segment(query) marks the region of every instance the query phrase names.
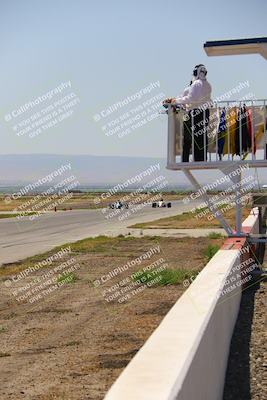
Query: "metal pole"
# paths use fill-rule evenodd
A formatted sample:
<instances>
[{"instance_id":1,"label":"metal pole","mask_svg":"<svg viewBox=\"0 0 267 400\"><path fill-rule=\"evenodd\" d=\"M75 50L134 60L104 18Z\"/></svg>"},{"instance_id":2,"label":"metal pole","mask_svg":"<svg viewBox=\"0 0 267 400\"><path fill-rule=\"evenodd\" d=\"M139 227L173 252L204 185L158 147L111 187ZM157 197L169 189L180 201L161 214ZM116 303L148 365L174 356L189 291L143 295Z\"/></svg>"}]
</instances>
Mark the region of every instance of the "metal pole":
<instances>
[{"instance_id":1,"label":"metal pole","mask_svg":"<svg viewBox=\"0 0 267 400\"><path fill-rule=\"evenodd\" d=\"M220 221L223 227L229 236L233 236L233 231L231 227L228 223L224 218L220 211L218 209L214 203L213 205L209 197L205 191L202 193L200 190L200 196L204 198L210 210L215 217L216 218ZM198 182L189 170L190 169L184 169L182 170L188 179L195 188L197 191L202 189L199 183Z\"/></svg>"},{"instance_id":2,"label":"metal pole","mask_svg":"<svg viewBox=\"0 0 267 400\"><path fill-rule=\"evenodd\" d=\"M264 158L266 161L267 157L267 153L266 155L267 150L266 148L267 144L266 131L266 103L265 99L263 104L264 108L264 115L263 113L264 117Z\"/></svg>"},{"instance_id":3,"label":"metal pole","mask_svg":"<svg viewBox=\"0 0 267 400\"><path fill-rule=\"evenodd\" d=\"M251 126L252 130L251 134L252 138L252 159L255 160L255 139L254 122L254 116L255 118L254 107L255 107L253 101L251 103L252 107L251 105Z\"/></svg>"},{"instance_id":4,"label":"metal pole","mask_svg":"<svg viewBox=\"0 0 267 400\"><path fill-rule=\"evenodd\" d=\"M243 117L243 111L242 114L242 118L241 115L241 104L240 102L239 111L239 145L240 161L242 158L242 121L241 121Z\"/></svg>"},{"instance_id":5,"label":"metal pole","mask_svg":"<svg viewBox=\"0 0 267 400\"><path fill-rule=\"evenodd\" d=\"M227 102L227 117L228 115L227 124L227 133L228 149L228 160L230 160L230 132L231 116L231 108L229 113L229 102ZM230 114L230 119L229 117Z\"/></svg>"},{"instance_id":6,"label":"metal pole","mask_svg":"<svg viewBox=\"0 0 267 400\"><path fill-rule=\"evenodd\" d=\"M175 164L176 159L175 154L175 122L174 117L175 119L173 108L169 103L168 108L168 157L167 164Z\"/></svg>"},{"instance_id":7,"label":"metal pole","mask_svg":"<svg viewBox=\"0 0 267 400\"><path fill-rule=\"evenodd\" d=\"M203 127L202 131L204 136L204 160L206 163L207 159L207 154L206 150L207 145L206 140L206 123L205 125L206 119L206 110L204 110L203 113Z\"/></svg>"},{"instance_id":8,"label":"metal pole","mask_svg":"<svg viewBox=\"0 0 267 400\"><path fill-rule=\"evenodd\" d=\"M242 172L239 172L241 173L237 175L235 180L238 187L236 189L236 226L237 234L239 237L242 233L242 207L241 198L242 200L241 192L241 188Z\"/></svg>"},{"instance_id":9,"label":"metal pole","mask_svg":"<svg viewBox=\"0 0 267 400\"><path fill-rule=\"evenodd\" d=\"M218 161L218 136L219 128L218 131L217 130L215 138L216 144L216 151L215 149L216 155L216 161ZM219 123L218 128L220 125L220 110L217 104L217 107L216 112Z\"/></svg>"},{"instance_id":10,"label":"metal pole","mask_svg":"<svg viewBox=\"0 0 267 400\"><path fill-rule=\"evenodd\" d=\"M192 154L193 162L195 161L194 156L194 131L195 131L194 127L195 129L194 124L194 116L193 118L194 111L192 110L193 112L191 114L191 127L192 143Z\"/></svg>"}]
</instances>

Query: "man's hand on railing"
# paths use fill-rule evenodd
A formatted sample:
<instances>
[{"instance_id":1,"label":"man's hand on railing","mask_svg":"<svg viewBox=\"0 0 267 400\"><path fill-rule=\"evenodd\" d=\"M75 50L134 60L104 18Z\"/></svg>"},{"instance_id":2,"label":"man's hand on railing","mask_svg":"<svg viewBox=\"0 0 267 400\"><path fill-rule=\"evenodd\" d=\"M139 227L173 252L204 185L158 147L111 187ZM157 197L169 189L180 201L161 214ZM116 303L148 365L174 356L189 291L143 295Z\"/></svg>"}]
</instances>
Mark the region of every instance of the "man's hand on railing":
<instances>
[{"instance_id":1,"label":"man's hand on railing","mask_svg":"<svg viewBox=\"0 0 267 400\"><path fill-rule=\"evenodd\" d=\"M168 108L168 105L171 104L174 106L176 105L176 98L169 98L165 99L162 103L165 108Z\"/></svg>"},{"instance_id":2,"label":"man's hand on railing","mask_svg":"<svg viewBox=\"0 0 267 400\"><path fill-rule=\"evenodd\" d=\"M166 104L172 103L176 103L176 98L168 98L163 101L163 105Z\"/></svg>"}]
</instances>

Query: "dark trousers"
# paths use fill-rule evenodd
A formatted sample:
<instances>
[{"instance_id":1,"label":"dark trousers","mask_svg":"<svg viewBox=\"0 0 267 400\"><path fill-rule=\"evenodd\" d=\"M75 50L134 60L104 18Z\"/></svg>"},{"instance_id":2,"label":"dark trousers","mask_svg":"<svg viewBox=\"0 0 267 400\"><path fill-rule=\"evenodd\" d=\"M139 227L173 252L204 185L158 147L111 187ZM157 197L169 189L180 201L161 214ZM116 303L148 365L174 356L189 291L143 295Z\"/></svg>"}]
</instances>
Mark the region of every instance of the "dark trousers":
<instances>
[{"instance_id":1,"label":"dark trousers","mask_svg":"<svg viewBox=\"0 0 267 400\"><path fill-rule=\"evenodd\" d=\"M188 120L184 122L184 132L183 141L182 158L182 162L189 162L189 158L190 152L192 145L192 136L193 138L193 145L194 161L205 161L205 156L207 161L208 137L207 131L209 120L209 110L203 110L195 109L188 112Z\"/></svg>"}]
</instances>

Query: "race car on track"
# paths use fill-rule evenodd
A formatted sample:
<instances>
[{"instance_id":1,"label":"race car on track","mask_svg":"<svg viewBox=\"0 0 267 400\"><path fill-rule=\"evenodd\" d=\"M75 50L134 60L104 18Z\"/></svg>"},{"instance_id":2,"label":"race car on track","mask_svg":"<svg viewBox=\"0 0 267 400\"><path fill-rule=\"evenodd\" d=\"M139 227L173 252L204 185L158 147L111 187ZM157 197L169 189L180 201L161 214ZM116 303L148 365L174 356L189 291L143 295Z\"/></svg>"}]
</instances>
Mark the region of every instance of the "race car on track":
<instances>
[{"instance_id":1,"label":"race car on track","mask_svg":"<svg viewBox=\"0 0 267 400\"><path fill-rule=\"evenodd\" d=\"M171 208L171 202L167 202L167 203L162 200L164 199L162 199L156 202L152 202L152 208L158 208L156 207L162 208L166 208L164 207Z\"/></svg>"},{"instance_id":2,"label":"race car on track","mask_svg":"<svg viewBox=\"0 0 267 400\"><path fill-rule=\"evenodd\" d=\"M109 208L114 209L124 209L122 208L128 209L129 207L130 206L126 203L124 203L119 200L113 203L109 204Z\"/></svg>"}]
</instances>

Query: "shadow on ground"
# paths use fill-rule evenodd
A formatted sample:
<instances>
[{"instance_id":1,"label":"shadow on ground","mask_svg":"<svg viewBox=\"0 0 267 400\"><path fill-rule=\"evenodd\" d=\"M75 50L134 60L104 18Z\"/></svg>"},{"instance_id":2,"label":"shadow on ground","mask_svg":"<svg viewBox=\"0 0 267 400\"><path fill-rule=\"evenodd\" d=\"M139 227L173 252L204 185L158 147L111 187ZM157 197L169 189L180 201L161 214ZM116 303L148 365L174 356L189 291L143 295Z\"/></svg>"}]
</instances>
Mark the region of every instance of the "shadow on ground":
<instances>
[{"instance_id":1,"label":"shadow on ground","mask_svg":"<svg viewBox=\"0 0 267 400\"><path fill-rule=\"evenodd\" d=\"M251 338L253 326L253 321L255 309L255 298L260 287L260 276L254 278L254 284L244 290L242 295L239 314L232 338L226 375L223 400L254 400L255 398L251 385L251 378L255 379L257 377L251 375L251 369L253 361L250 359L251 345ZM265 261L266 264L265 243L258 244L258 248L256 257L261 265ZM266 211L263 218L263 224L261 229L261 233L266 233ZM257 394L256 398L262 399Z\"/></svg>"},{"instance_id":2,"label":"shadow on ground","mask_svg":"<svg viewBox=\"0 0 267 400\"><path fill-rule=\"evenodd\" d=\"M250 350L251 332L254 310L255 295L259 287L259 283L257 283L251 287L244 290L241 301L239 314L234 331L231 343L225 382L224 395L223 400L251 400L250 373Z\"/></svg>"}]
</instances>

